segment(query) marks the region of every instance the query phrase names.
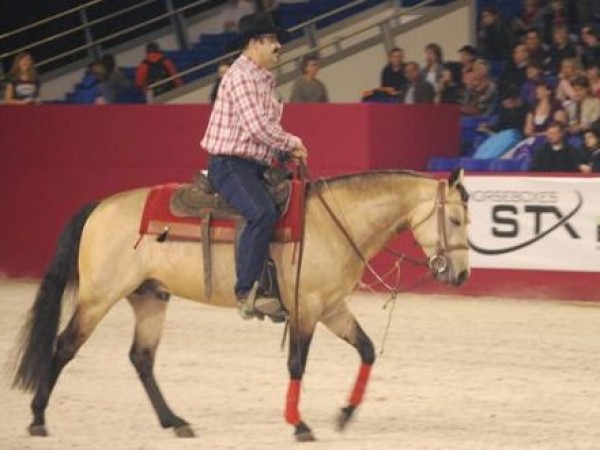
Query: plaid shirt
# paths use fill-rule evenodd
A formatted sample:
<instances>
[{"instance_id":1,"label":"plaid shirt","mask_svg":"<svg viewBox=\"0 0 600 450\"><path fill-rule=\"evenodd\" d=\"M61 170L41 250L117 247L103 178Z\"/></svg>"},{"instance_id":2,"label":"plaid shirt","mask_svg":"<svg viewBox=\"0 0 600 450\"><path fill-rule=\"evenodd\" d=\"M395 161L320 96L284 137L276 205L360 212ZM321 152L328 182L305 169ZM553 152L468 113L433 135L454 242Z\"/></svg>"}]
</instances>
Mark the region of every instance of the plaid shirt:
<instances>
[{"instance_id":1,"label":"plaid shirt","mask_svg":"<svg viewBox=\"0 0 600 450\"><path fill-rule=\"evenodd\" d=\"M276 98L275 87L275 77L271 72L259 66L251 59L245 55L240 55L223 77L204 137L200 144L211 155L230 155L257 160L268 164L274 156L274 150L291 151L300 143L299 138L284 131L280 123L283 106Z\"/></svg>"}]
</instances>

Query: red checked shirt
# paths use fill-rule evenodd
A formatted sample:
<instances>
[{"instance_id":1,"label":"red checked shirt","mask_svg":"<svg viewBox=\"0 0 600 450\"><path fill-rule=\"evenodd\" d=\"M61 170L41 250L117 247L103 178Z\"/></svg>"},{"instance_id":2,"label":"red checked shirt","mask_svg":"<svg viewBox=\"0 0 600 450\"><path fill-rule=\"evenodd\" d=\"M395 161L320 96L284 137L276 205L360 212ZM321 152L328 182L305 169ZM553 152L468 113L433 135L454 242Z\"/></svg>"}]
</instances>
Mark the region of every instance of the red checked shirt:
<instances>
[{"instance_id":1,"label":"red checked shirt","mask_svg":"<svg viewBox=\"0 0 600 450\"><path fill-rule=\"evenodd\" d=\"M274 75L266 69L259 66L250 58L242 54L233 64L223 77L205 135L201 142L202 147L213 155L230 155L254 159L268 164L272 159L274 150L291 151L301 142L299 138L284 131L280 123L283 108L276 96Z\"/></svg>"}]
</instances>

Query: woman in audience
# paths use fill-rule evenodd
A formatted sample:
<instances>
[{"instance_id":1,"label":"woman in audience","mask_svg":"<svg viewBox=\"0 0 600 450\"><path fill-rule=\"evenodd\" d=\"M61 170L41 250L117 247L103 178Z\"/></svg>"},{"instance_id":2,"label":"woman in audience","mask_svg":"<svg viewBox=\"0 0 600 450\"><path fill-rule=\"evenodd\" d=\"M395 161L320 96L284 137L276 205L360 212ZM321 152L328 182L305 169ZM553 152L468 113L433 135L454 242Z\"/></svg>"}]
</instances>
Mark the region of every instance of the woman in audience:
<instances>
[{"instance_id":1,"label":"woman in audience","mask_svg":"<svg viewBox=\"0 0 600 450\"><path fill-rule=\"evenodd\" d=\"M31 54L27 52L23 52L18 54L14 59L7 81L4 96L4 103L10 105L28 105L40 103L40 81L35 67L35 63Z\"/></svg>"},{"instance_id":2,"label":"woman in audience","mask_svg":"<svg viewBox=\"0 0 600 450\"><path fill-rule=\"evenodd\" d=\"M560 71L558 75L559 81L556 90L556 98L563 103L563 105L573 100L574 94L572 83L581 73L577 60L574 58L565 58L562 63Z\"/></svg>"},{"instance_id":3,"label":"woman in audience","mask_svg":"<svg viewBox=\"0 0 600 450\"><path fill-rule=\"evenodd\" d=\"M441 47L435 43L430 43L425 48L425 63L423 68L421 71L421 78L425 81L429 82L434 88L438 100L441 87L440 83L442 78L443 64L443 55Z\"/></svg>"}]
</instances>

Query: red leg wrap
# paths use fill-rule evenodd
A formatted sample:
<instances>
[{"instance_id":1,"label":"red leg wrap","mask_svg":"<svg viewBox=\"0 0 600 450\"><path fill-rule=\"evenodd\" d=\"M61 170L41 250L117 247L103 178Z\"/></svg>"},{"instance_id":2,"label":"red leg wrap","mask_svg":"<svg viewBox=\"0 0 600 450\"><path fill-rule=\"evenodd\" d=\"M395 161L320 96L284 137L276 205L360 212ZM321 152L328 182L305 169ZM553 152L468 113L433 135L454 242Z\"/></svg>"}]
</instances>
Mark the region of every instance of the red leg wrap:
<instances>
[{"instance_id":1,"label":"red leg wrap","mask_svg":"<svg viewBox=\"0 0 600 450\"><path fill-rule=\"evenodd\" d=\"M291 379L289 384L286 402L285 418L288 423L295 426L301 422L299 410L298 408L300 399L301 380L295 379Z\"/></svg>"},{"instance_id":2,"label":"red leg wrap","mask_svg":"<svg viewBox=\"0 0 600 450\"><path fill-rule=\"evenodd\" d=\"M361 403L370 375L372 365L366 364L363 363L360 368L358 376L352 393L349 400L349 404L352 406L357 406Z\"/></svg>"}]
</instances>

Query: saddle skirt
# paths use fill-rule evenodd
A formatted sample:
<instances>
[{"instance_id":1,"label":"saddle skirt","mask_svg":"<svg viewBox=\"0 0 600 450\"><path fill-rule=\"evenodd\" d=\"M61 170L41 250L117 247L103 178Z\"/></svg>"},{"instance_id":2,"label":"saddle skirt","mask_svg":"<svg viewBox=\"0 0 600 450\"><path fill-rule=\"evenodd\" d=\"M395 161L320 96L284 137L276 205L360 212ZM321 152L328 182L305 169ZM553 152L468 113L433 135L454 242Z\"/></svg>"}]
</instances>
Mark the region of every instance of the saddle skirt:
<instances>
[{"instance_id":1,"label":"saddle skirt","mask_svg":"<svg viewBox=\"0 0 600 450\"><path fill-rule=\"evenodd\" d=\"M139 229L140 235L156 235L160 240L179 241L203 241L206 234L210 235L210 242L234 242L236 238L236 228L245 222L243 217L219 198L217 194L205 192L195 184L169 183L152 187L146 200ZM305 184L302 180L292 179L287 182L291 187L284 196L283 201L284 208L277 224L273 239L274 242L300 242L302 235L303 199ZM277 202L280 209L282 204L281 191Z\"/></svg>"}]
</instances>

